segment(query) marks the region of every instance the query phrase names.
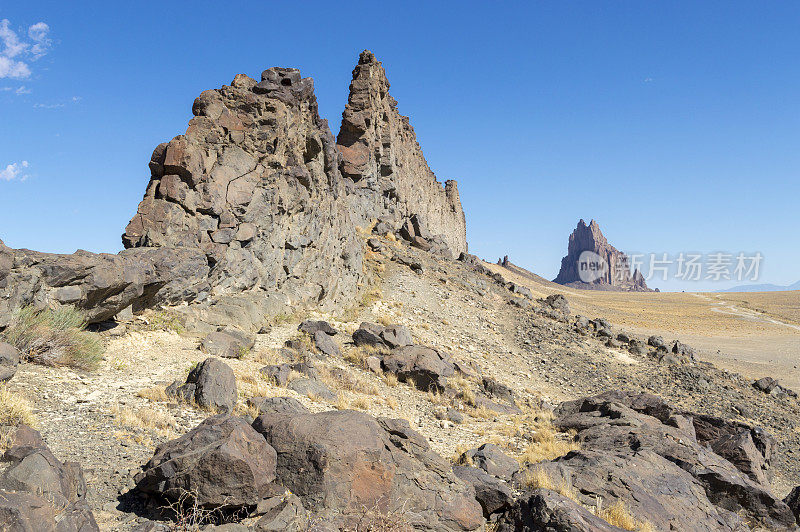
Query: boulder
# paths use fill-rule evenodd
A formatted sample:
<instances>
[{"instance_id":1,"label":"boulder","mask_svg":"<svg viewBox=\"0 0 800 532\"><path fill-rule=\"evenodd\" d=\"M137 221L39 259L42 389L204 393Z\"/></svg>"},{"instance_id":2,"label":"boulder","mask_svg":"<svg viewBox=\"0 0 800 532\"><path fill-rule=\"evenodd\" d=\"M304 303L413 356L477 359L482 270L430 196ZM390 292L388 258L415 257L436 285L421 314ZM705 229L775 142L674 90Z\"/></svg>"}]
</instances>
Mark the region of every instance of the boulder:
<instances>
[{"instance_id":1,"label":"boulder","mask_svg":"<svg viewBox=\"0 0 800 532\"><path fill-rule=\"evenodd\" d=\"M276 477L276 451L242 418L219 415L208 418L183 436L160 445L156 449L155 454L136 477L136 492L177 502L187 491L201 507L219 509L235 509L254 505L270 492L271 484Z\"/></svg>"},{"instance_id":2,"label":"boulder","mask_svg":"<svg viewBox=\"0 0 800 532\"><path fill-rule=\"evenodd\" d=\"M793 488L789 494L782 501L791 509L797 520L797 523L800 524L800 486L796 486L798 487Z\"/></svg>"},{"instance_id":3,"label":"boulder","mask_svg":"<svg viewBox=\"0 0 800 532\"><path fill-rule=\"evenodd\" d=\"M433 390L444 390L447 379L455 374L454 366L449 356L429 347L417 346L405 346L393 350L390 354L383 357L382 364L384 370L397 376L399 380L404 381L413 380L416 387L424 391Z\"/></svg>"},{"instance_id":4,"label":"boulder","mask_svg":"<svg viewBox=\"0 0 800 532\"><path fill-rule=\"evenodd\" d=\"M390 348L395 348L413 345L413 340L411 334L405 326L393 324L384 327L380 334L380 336L384 344Z\"/></svg>"},{"instance_id":5,"label":"boulder","mask_svg":"<svg viewBox=\"0 0 800 532\"><path fill-rule=\"evenodd\" d=\"M20 353L15 347L7 343L0 342L0 384L9 381L16 373L20 358Z\"/></svg>"},{"instance_id":6,"label":"boulder","mask_svg":"<svg viewBox=\"0 0 800 532\"><path fill-rule=\"evenodd\" d=\"M356 331L352 334L353 341L356 346L385 346L384 342L381 336L384 328L380 325L368 322L363 322Z\"/></svg>"},{"instance_id":7,"label":"boulder","mask_svg":"<svg viewBox=\"0 0 800 532\"><path fill-rule=\"evenodd\" d=\"M698 434L691 414L683 414L659 398L649 394L614 391L565 403L557 408L555 424L561 430L576 429L582 449L542 465L554 475L569 479L586 505L598 496L607 501L622 499L638 520L647 520L655 529L738 530L745 520L774 530L794 526L794 517L788 507L771 492L770 487L755 480L701 442L712 441L713 434L702 427ZM741 456L733 451L741 442L725 444L724 451L731 456ZM755 469L755 463L742 458L741 462ZM521 471L515 478L521 479Z\"/></svg>"},{"instance_id":8,"label":"boulder","mask_svg":"<svg viewBox=\"0 0 800 532\"><path fill-rule=\"evenodd\" d=\"M489 395L508 402L515 405L513 390L508 386L490 377L483 377L482 382L482 390Z\"/></svg>"},{"instance_id":9,"label":"boulder","mask_svg":"<svg viewBox=\"0 0 800 532\"><path fill-rule=\"evenodd\" d=\"M512 505L514 499L512 491L508 485L496 477L488 474L483 470L474 467L464 466L454 466L453 471L456 476L467 484L472 485L475 490L476 495L476 499L480 504L487 519L493 514L504 511Z\"/></svg>"},{"instance_id":10,"label":"boulder","mask_svg":"<svg viewBox=\"0 0 800 532\"><path fill-rule=\"evenodd\" d=\"M207 335L201 340L200 347L201 351L212 356L227 358L240 358L255 345L255 339L250 335L234 328L226 328L220 331L213 332Z\"/></svg>"},{"instance_id":11,"label":"boulder","mask_svg":"<svg viewBox=\"0 0 800 532\"><path fill-rule=\"evenodd\" d=\"M662 337L653 335L648 338L647 344L655 348L666 348L666 344Z\"/></svg>"},{"instance_id":12,"label":"boulder","mask_svg":"<svg viewBox=\"0 0 800 532\"><path fill-rule=\"evenodd\" d=\"M289 383L288 388L308 397L333 402L337 400L337 394L330 390L325 384L314 378L301 378L293 380Z\"/></svg>"},{"instance_id":13,"label":"boulder","mask_svg":"<svg viewBox=\"0 0 800 532\"><path fill-rule=\"evenodd\" d=\"M214 357L209 357L192 369L183 385L177 380L165 390L168 395L190 402L194 402L201 407L228 413L232 412L237 400L237 388L235 375L230 367L219 359Z\"/></svg>"},{"instance_id":14,"label":"boulder","mask_svg":"<svg viewBox=\"0 0 800 532\"><path fill-rule=\"evenodd\" d=\"M519 463L514 459L506 455L497 445L490 443L486 443L477 448L469 450L462 454L461 459L467 463L471 463L476 467L484 471L488 474L503 479L510 479L519 469Z\"/></svg>"},{"instance_id":15,"label":"boulder","mask_svg":"<svg viewBox=\"0 0 800 532\"><path fill-rule=\"evenodd\" d=\"M288 364L280 364L276 365L269 365L261 368L260 373L267 379L279 386L286 386L291 370L291 366Z\"/></svg>"},{"instance_id":16,"label":"boulder","mask_svg":"<svg viewBox=\"0 0 800 532\"><path fill-rule=\"evenodd\" d=\"M568 498L548 489L536 489L522 495L511 508L504 513L499 519L495 530L499 532L538 531L600 532L622 532L624 529L613 526L590 512L587 508Z\"/></svg>"},{"instance_id":17,"label":"boulder","mask_svg":"<svg viewBox=\"0 0 800 532\"><path fill-rule=\"evenodd\" d=\"M325 321L305 320L298 326L298 330L313 336L316 332L321 331L326 334L332 336L336 335L338 332L329 323Z\"/></svg>"},{"instance_id":18,"label":"boulder","mask_svg":"<svg viewBox=\"0 0 800 532\"><path fill-rule=\"evenodd\" d=\"M307 513L299 497L292 494L283 496L270 498L259 503L258 513L262 515L250 530L254 532L297 532L308 530L307 526L308 520Z\"/></svg>"},{"instance_id":19,"label":"boulder","mask_svg":"<svg viewBox=\"0 0 800 532\"><path fill-rule=\"evenodd\" d=\"M275 413L289 414L308 413L308 409L295 398L284 396L276 397L255 397L248 399L248 403L258 409L260 414Z\"/></svg>"},{"instance_id":20,"label":"boulder","mask_svg":"<svg viewBox=\"0 0 800 532\"><path fill-rule=\"evenodd\" d=\"M570 308L566 297L561 294L553 294L544 298L544 303L550 307L561 312L565 315L570 315Z\"/></svg>"},{"instance_id":21,"label":"boulder","mask_svg":"<svg viewBox=\"0 0 800 532\"><path fill-rule=\"evenodd\" d=\"M282 485L301 498L305 507L313 510L314 515L322 517L339 514L356 519L363 508L373 509L385 515L401 513L417 529L448 531L475 530L483 525L482 509L476 500L473 488L459 480L445 460L431 451L424 437L410 429L407 422L400 420L376 419L363 412L343 410L310 414L288 415L274 413L258 416L253 425L277 451L277 476Z\"/></svg>"},{"instance_id":22,"label":"boulder","mask_svg":"<svg viewBox=\"0 0 800 532\"><path fill-rule=\"evenodd\" d=\"M792 390L781 386L776 379L769 377L764 377L753 382L753 387L762 392L780 397L789 397L796 398L797 394Z\"/></svg>"},{"instance_id":23,"label":"boulder","mask_svg":"<svg viewBox=\"0 0 800 532\"><path fill-rule=\"evenodd\" d=\"M9 436L10 448L0 457L0 529L12 531L40 531L57 530L85 532L100 531L86 500L86 485L80 465L73 462L60 462L43 442L39 433L29 427L21 425Z\"/></svg>"},{"instance_id":24,"label":"boulder","mask_svg":"<svg viewBox=\"0 0 800 532\"><path fill-rule=\"evenodd\" d=\"M341 351L338 345L332 336L321 330L317 330L314 334L314 344L317 350L328 356L341 357Z\"/></svg>"}]
</instances>

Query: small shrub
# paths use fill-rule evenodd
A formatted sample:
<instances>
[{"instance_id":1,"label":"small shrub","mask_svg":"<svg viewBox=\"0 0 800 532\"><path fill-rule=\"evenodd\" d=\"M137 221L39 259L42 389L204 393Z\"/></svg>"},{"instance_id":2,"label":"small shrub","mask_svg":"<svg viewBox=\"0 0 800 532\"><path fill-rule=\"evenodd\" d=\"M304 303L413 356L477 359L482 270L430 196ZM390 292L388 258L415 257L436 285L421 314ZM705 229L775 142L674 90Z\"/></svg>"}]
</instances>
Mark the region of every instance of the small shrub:
<instances>
[{"instance_id":1,"label":"small shrub","mask_svg":"<svg viewBox=\"0 0 800 532\"><path fill-rule=\"evenodd\" d=\"M171 331L180 334L185 332L184 326L177 315L164 310L155 313L147 318L147 330L154 331Z\"/></svg>"},{"instance_id":2,"label":"small shrub","mask_svg":"<svg viewBox=\"0 0 800 532\"><path fill-rule=\"evenodd\" d=\"M85 330L87 324L83 314L73 307L64 306L56 309L37 310L32 307L25 307L15 312L9 325L2 333L2 339L17 348L22 354L24 360L48 366L67 366L85 370L95 369L102 357L104 346L99 336Z\"/></svg>"},{"instance_id":3,"label":"small shrub","mask_svg":"<svg viewBox=\"0 0 800 532\"><path fill-rule=\"evenodd\" d=\"M162 436L168 436L172 435L176 422L174 418L169 414L147 407L135 411L129 408L121 408L115 405L110 412L115 416L114 422L116 425L132 429L150 429L155 431Z\"/></svg>"}]
</instances>

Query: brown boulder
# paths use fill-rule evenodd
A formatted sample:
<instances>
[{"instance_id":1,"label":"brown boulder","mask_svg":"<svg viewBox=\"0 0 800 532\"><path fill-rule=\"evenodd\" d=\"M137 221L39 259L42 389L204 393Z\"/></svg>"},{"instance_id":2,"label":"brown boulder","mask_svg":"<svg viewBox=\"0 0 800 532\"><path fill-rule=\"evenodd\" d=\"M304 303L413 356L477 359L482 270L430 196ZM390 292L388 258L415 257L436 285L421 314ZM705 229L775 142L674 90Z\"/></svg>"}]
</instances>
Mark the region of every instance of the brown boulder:
<instances>
[{"instance_id":1,"label":"brown boulder","mask_svg":"<svg viewBox=\"0 0 800 532\"><path fill-rule=\"evenodd\" d=\"M319 516L341 515L347 518L356 518L363 508L375 509L385 515L400 511L416 528L442 531L475 530L483 524L482 510L475 498L473 489L456 478L447 462L431 451L425 438L412 430L405 421L374 418L362 412L345 410L291 415L272 413L260 416L253 425L277 451L277 475L280 482L303 500L304 506Z\"/></svg>"}]
</instances>

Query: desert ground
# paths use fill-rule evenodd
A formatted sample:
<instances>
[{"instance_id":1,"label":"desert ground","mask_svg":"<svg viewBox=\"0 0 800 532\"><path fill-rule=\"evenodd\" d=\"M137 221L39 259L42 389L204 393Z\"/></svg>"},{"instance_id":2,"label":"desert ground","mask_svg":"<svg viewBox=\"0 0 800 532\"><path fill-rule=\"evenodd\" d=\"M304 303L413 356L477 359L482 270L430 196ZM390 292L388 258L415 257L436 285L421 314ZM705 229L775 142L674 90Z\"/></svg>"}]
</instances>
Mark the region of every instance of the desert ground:
<instances>
[{"instance_id":1,"label":"desert ground","mask_svg":"<svg viewBox=\"0 0 800 532\"><path fill-rule=\"evenodd\" d=\"M486 266L513 281L528 287L538 298L560 292L567 297L574 312L590 317L603 316L611 322L639 335L659 335L677 339L696 348L701 359L754 379L766 376L777 378L789 388L800 389L800 371L798 367L800 356L800 291L740 293L638 292L593 291L572 289L547 281L541 277L516 274L501 266L487 263Z\"/></svg>"}]
</instances>

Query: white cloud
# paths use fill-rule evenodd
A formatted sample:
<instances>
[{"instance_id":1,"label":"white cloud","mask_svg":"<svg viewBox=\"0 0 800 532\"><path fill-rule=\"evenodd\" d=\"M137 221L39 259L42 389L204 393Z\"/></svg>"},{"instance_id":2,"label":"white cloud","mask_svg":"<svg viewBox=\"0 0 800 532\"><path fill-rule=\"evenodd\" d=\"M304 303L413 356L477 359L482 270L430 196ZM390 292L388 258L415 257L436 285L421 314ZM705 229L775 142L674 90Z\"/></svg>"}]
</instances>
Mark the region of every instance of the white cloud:
<instances>
[{"instance_id":1,"label":"white cloud","mask_svg":"<svg viewBox=\"0 0 800 532\"><path fill-rule=\"evenodd\" d=\"M39 109L55 109L62 108L66 105L62 103L46 104L41 103L37 103L33 105L33 107Z\"/></svg>"},{"instance_id":2,"label":"white cloud","mask_svg":"<svg viewBox=\"0 0 800 532\"><path fill-rule=\"evenodd\" d=\"M8 164L4 170L0 170L0 180L10 181L17 179L23 181L29 177L25 172L29 166L29 162L24 160L19 163Z\"/></svg>"},{"instance_id":3,"label":"white cloud","mask_svg":"<svg viewBox=\"0 0 800 532\"><path fill-rule=\"evenodd\" d=\"M2 45L0 52L0 78L25 79L31 76L30 62L38 59L46 54L52 45L52 41L49 37L49 26L42 21L29 27L28 32L29 41L23 41L11 27L9 19L2 19L0 23L0 41Z\"/></svg>"},{"instance_id":4,"label":"white cloud","mask_svg":"<svg viewBox=\"0 0 800 532\"><path fill-rule=\"evenodd\" d=\"M16 89L15 93L18 95L29 94L32 92L31 89L27 88L23 85Z\"/></svg>"}]
</instances>

